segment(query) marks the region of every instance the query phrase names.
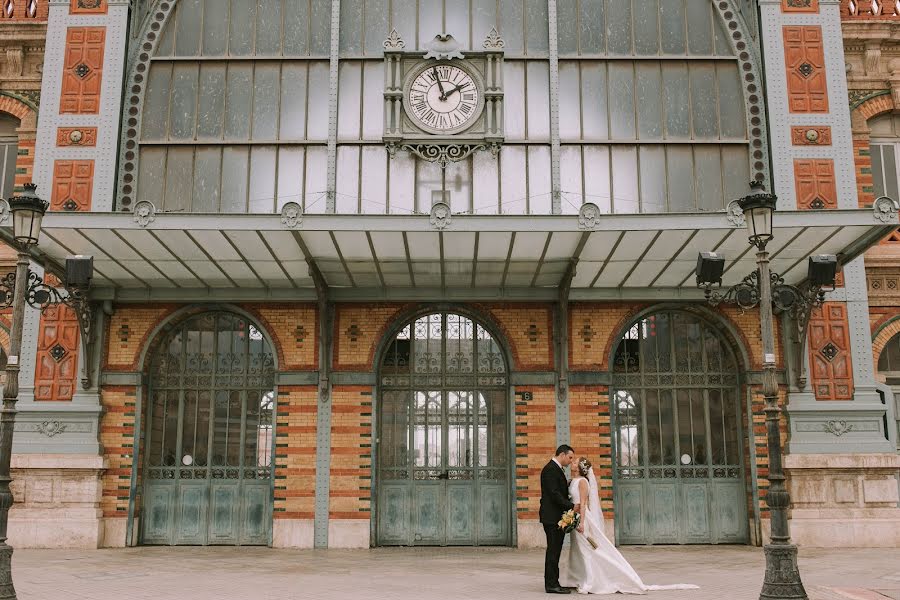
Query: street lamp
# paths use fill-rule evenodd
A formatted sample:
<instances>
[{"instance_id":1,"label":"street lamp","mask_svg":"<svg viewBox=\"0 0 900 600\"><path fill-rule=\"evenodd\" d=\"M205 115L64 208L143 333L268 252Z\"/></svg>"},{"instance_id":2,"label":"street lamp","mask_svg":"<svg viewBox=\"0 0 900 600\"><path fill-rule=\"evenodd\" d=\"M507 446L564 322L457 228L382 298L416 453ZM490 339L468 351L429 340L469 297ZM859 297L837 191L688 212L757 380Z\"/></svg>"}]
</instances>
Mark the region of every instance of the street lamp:
<instances>
[{"instance_id":1,"label":"street lamp","mask_svg":"<svg viewBox=\"0 0 900 600\"><path fill-rule=\"evenodd\" d=\"M765 500L770 510L770 543L765 546L766 570L760 600L787 599L806 600L807 596L800 577L797 561L797 546L791 543L787 513L790 502L783 471L780 426L781 409L778 404L773 321L773 304L779 312L789 312L798 325L798 340L805 340L811 311L824 302L824 287L833 289L838 259L833 255L810 256L806 282L800 286L787 285L781 276L769 270L769 255L765 247L773 237L773 218L778 196L766 192L759 181L750 183L751 193L737 201L746 222L749 241L756 248L757 270L722 293L713 290L713 286L721 286L725 258L715 253L699 253L696 274L698 287L704 287L707 301L714 306L723 303L736 304L744 310L759 306L763 358L762 391L765 401L767 440L769 463L769 489Z\"/></svg>"},{"instance_id":2,"label":"street lamp","mask_svg":"<svg viewBox=\"0 0 900 600\"><path fill-rule=\"evenodd\" d=\"M8 201L13 223L13 232L17 253L17 261L13 291L5 290L4 300L12 305L13 309L9 340L9 352L6 369L7 378L3 390L3 406L0 412L0 598L15 599L16 595L12 579L11 566L12 548L7 544L8 522L9 511L13 503L13 498L10 488L10 470L13 434L16 412L16 405L19 388L20 354L28 278L29 257L28 249L38 243L41 223L49 203L37 197L35 184L25 184L24 192ZM12 283L7 276L5 283Z\"/></svg>"}]
</instances>

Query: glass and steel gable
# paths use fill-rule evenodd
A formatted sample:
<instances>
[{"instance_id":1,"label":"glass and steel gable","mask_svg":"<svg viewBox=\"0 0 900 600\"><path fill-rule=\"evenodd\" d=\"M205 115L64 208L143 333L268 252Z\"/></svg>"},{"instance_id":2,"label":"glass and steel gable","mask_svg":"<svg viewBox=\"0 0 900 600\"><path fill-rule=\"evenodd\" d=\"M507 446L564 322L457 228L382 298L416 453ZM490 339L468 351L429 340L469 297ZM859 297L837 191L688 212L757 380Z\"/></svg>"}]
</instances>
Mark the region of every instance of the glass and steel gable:
<instances>
[{"instance_id":1,"label":"glass and steel gable","mask_svg":"<svg viewBox=\"0 0 900 600\"><path fill-rule=\"evenodd\" d=\"M287 202L298 202L306 213L393 214L428 213L436 191L448 191L453 213L524 214L576 213L583 202L593 202L609 213L716 211L743 193L747 181L765 170L764 125L759 102L755 44L740 7L703 0L652 1L558 0L555 39L550 39L550 6L544 0L345 0L340 3L335 77L330 71L332 1L316 0L168 0L169 12L152 9L135 41L131 93L125 128L118 208L127 211L139 200L149 200L161 211L274 213ZM395 29L409 52L419 52L438 32L452 33L464 52L477 52L493 28L504 39L504 145L498 157L482 151L442 169L402 151L391 159L384 146L384 41Z\"/></svg>"}]
</instances>

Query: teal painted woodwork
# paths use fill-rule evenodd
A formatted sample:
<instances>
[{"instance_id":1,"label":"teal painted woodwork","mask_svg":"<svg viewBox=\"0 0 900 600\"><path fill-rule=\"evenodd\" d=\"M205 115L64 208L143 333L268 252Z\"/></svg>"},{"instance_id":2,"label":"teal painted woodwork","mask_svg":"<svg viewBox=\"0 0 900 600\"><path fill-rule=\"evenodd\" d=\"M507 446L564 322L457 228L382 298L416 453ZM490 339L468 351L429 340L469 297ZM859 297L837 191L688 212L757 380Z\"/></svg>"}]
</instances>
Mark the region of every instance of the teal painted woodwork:
<instances>
[{"instance_id":1,"label":"teal painted woodwork","mask_svg":"<svg viewBox=\"0 0 900 600\"><path fill-rule=\"evenodd\" d=\"M377 408L375 541L377 545L507 545L511 544L510 449L510 403L505 361L498 344L484 328L466 317L449 313L426 315L406 325L393 338L382 360Z\"/></svg>"}]
</instances>

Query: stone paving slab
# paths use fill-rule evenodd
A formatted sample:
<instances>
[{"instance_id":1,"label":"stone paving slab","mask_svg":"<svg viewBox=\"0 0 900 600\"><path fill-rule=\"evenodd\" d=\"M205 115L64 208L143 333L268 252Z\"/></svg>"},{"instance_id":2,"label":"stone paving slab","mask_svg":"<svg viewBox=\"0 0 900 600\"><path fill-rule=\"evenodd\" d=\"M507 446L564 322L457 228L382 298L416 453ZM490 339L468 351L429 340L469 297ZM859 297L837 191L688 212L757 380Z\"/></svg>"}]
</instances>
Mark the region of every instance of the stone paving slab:
<instances>
[{"instance_id":1,"label":"stone paving slab","mask_svg":"<svg viewBox=\"0 0 900 600\"><path fill-rule=\"evenodd\" d=\"M365 551L298 551L257 548L144 548L88 551L66 550L16 550L13 559L14 579L20 600L221 600L234 599L271 600L324 599L373 600L470 599L515 600L549 598L542 589L543 552L508 549L380 549ZM626 547L623 551L647 584L692 583L702 586L699 590L654 592L649 595L660 600L755 600L759 593L764 567L762 549L738 546L690 547ZM900 600L900 549L809 550L800 550L801 573L811 600Z\"/></svg>"}]
</instances>

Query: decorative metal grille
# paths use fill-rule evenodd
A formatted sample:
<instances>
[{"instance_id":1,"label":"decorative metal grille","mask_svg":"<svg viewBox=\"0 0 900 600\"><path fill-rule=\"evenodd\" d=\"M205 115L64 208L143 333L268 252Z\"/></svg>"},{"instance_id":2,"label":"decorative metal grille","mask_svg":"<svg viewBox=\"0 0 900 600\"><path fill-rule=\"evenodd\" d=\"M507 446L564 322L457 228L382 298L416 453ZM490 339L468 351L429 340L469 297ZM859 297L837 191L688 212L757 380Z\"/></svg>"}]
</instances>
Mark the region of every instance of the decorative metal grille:
<instances>
[{"instance_id":1,"label":"decorative metal grille","mask_svg":"<svg viewBox=\"0 0 900 600\"><path fill-rule=\"evenodd\" d=\"M239 480L244 479L267 479L271 476L272 462L275 370L272 349L257 327L239 315L223 312L212 312L192 317L165 336L151 361L150 374L150 401L145 440L147 479Z\"/></svg>"},{"instance_id":2,"label":"decorative metal grille","mask_svg":"<svg viewBox=\"0 0 900 600\"><path fill-rule=\"evenodd\" d=\"M740 478L742 474L738 392L738 368L732 353L708 323L689 313L672 311L648 316L633 325L620 340L614 356L612 378L614 393L613 399L616 421L617 474L620 479L681 479Z\"/></svg>"}]
</instances>

